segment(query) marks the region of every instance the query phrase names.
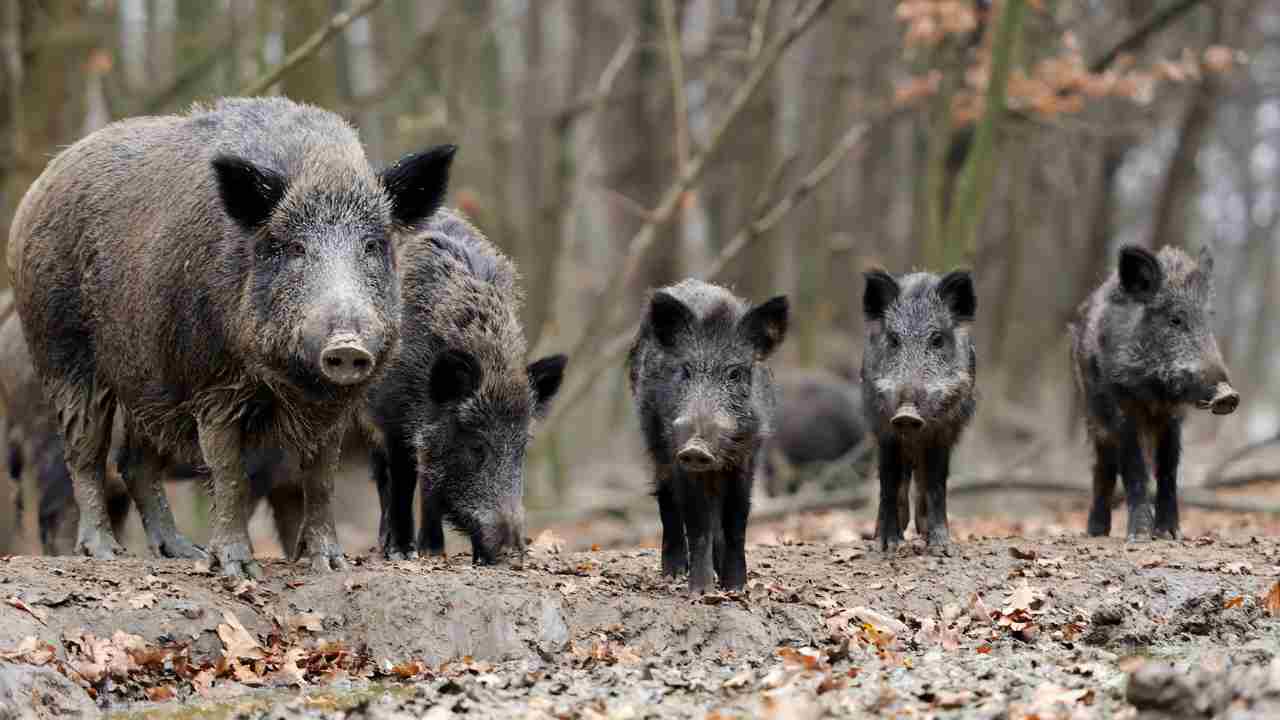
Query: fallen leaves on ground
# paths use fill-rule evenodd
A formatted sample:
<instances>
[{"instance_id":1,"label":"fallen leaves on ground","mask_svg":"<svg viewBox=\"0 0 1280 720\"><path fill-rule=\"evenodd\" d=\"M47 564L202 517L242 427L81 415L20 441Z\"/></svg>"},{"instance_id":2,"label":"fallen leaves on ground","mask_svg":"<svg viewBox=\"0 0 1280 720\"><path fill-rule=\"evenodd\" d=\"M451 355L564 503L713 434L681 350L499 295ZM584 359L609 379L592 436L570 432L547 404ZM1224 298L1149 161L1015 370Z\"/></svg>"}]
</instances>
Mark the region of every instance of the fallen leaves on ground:
<instances>
[{"instance_id":1,"label":"fallen leaves on ground","mask_svg":"<svg viewBox=\"0 0 1280 720\"><path fill-rule=\"evenodd\" d=\"M29 614L43 625L47 625L48 611L28 604L15 596L11 596L4 602L17 609L23 611Z\"/></svg>"},{"instance_id":2,"label":"fallen leaves on ground","mask_svg":"<svg viewBox=\"0 0 1280 720\"><path fill-rule=\"evenodd\" d=\"M1263 599L1263 605L1272 617L1280 616L1280 581L1277 581Z\"/></svg>"}]
</instances>

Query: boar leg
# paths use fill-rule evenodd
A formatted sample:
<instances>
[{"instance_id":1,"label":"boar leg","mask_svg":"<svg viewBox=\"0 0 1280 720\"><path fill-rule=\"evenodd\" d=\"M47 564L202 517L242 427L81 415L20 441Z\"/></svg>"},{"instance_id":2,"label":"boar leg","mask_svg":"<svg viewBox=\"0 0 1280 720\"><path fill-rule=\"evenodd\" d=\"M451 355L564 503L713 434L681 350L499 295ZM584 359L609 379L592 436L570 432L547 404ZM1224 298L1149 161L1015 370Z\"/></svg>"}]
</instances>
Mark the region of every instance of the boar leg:
<instances>
[{"instance_id":1,"label":"boar leg","mask_svg":"<svg viewBox=\"0 0 1280 720\"><path fill-rule=\"evenodd\" d=\"M413 503L416 484L416 471L410 451L399 442L389 439L385 448L375 448L371 454L371 465L377 484L382 512L379 531L380 544L384 557L392 561L417 558L417 549L414 544L414 530Z\"/></svg>"},{"instance_id":2,"label":"boar leg","mask_svg":"<svg viewBox=\"0 0 1280 720\"><path fill-rule=\"evenodd\" d=\"M660 479L656 492L662 526L662 572L664 576L675 577L688 571L688 550L686 542L684 521L679 502L676 497L670 480L664 481Z\"/></svg>"},{"instance_id":3,"label":"boar leg","mask_svg":"<svg viewBox=\"0 0 1280 720\"><path fill-rule=\"evenodd\" d=\"M904 531L909 526L910 518L910 500L909 493L914 491L915 503L915 526L917 534L922 538L927 538L928 532L928 496L926 492L926 479L921 469L911 469L905 473L899 488L899 528Z\"/></svg>"},{"instance_id":4,"label":"boar leg","mask_svg":"<svg viewBox=\"0 0 1280 720\"><path fill-rule=\"evenodd\" d=\"M1177 473L1181 452L1181 421L1175 418L1170 420L1158 436L1155 450L1156 498L1155 507L1154 536L1177 540L1181 539L1181 535L1176 492Z\"/></svg>"},{"instance_id":5,"label":"boar leg","mask_svg":"<svg viewBox=\"0 0 1280 720\"><path fill-rule=\"evenodd\" d=\"M1142 449L1140 436L1136 429L1129 428L1125 434L1119 458L1129 514L1127 541L1136 542L1150 539L1153 521L1151 504L1148 498L1147 485L1148 470Z\"/></svg>"},{"instance_id":6,"label":"boar leg","mask_svg":"<svg viewBox=\"0 0 1280 720\"><path fill-rule=\"evenodd\" d=\"M212 565L219 567L224 576L235 578L262 578L262 569L254 559L248 531L251 492L241 453L242 433L238 425L209 422L201 422L198 429L199 441L205 462L210 469L214 499L209 550Z\"/></svg>"},{"instance_id":7,"label":"boar leg","mask_svg":"<svg viewBox=\"0 0 1280 720\"><path fill-rule=\"evenodd\" d=\"M424 482L420 497L422 525L419 531L418 544L422 553L431 556L444 556L446 549L444 530L444 520L447 508L442 498L435 493L428 491Z\"/></svg>"},{"instance_id":8,"label":"boar leg","mask_svg":"<svg viewBox=\"0 0 1280 720\"><path fill-rule=\"evenodd\" d=\"M66 463L71 477L74 497L79 510L76 553L100 559L111 559L125 552L113 534L109 522L105 484L115 406L115 401L109 392L96 388L87 393L75 386L67 385L50 394L62 429Z\"/></svg>"},{"instance_id":9,"label":"boar leg","mask_svg":"<svg viewBox=\"0 0 1280 720\"><path fill-rule=\"evenodd\" d=\"M164 466L158 455L137 438L127 428L125 443L122 453L125 460L120 467L121 474L128 492L138 510L147 540L148 547L153 556L160 557L192 559L203 559L209 557L204 550L179 533L168 501L164 484Z\"/></svg>"},{"instance_id":10,"label":"boar leg","mask_svg":"<svg viewBox=\"0 0 1280 720\"><path fill-rule=\"evenodd\" d=\"M924 455L923 472L917 472L915 479L918 497L925 497L924 507L927 531L927 546L944 551L950 542L949 526L947 514L947 487L951 450L948 446L939 446L927 449Z\"/></svg>"},{"instance_id":11,"label":"boar leg","mask_svg":"<svg viewBox=\"0 0 1280 720\"><path fill-rule=\"evenodd\" d=\"M689 550L689 589L692 594L704 593L713 581L713 534L712 507L706 482L699 478L679 477L675 480L681 487L683 498L682 511Z\"/></svg>"},{"instance_id":12,"label":"boar leg","mask_svg":"<svg viewBox=\"0 0 1280 720\"><path fill-rule=\"evenodd\" d=\"M895 552L903 538L898 509L900 486L904 483L906 471L898 443L891 439L883 439L880 446L879 457L880 491L879 512L879 544L882 551L889 553Z\"/></svg>"},{"instance_id":13,"label":"boar leg","mask_svg":"<svg viewBox=\"0 0 1280 720\"><path fill-rule=\"evenodd\" d=\"M338 539L332 504L335 476L337 472L341 455L341 441L345 431L345 427L339 426L313 457L302 464L300 475L302 484L305 510L294 559L305 557L309 559L312 570L316 572L341 571L349 568Z\"/></svg>"},{"instance_id":14,"label":"boar leg","mask_svg":"<svg viewBox=\"0 0 1280 720\"><path fill-rule=\"evenodd\" d=\"M721 524L723 528L724 547L722 560L719 568L721 586L728 590L739 590L745 585L746 575L745 540L750 508L751 480L751 469L734 477L728 478L723 487L722 514Z\"/></svg>"},{"instance_id":15,"label":"boar leg","mask_svg":"<svg viewBox=\"0 0 1280 720\"><path fill-rule=\"evenodd\" d=\"M1093 494L1091 507L1088 517L1087 532L1091 537L1107 536L1110 532L1114 490L1119 469L1119 450L1115 445L1095 439L1095 460L1093 468Z\"/></svg>"}]
</instances>

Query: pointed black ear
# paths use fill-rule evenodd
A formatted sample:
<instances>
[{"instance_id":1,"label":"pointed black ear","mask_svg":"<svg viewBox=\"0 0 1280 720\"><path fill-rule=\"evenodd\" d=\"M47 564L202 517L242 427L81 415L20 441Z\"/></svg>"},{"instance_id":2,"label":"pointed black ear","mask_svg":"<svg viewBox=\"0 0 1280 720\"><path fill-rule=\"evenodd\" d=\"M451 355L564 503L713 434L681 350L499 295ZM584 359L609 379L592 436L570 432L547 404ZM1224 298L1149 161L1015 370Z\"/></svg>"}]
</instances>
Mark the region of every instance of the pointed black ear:
<instances>
[{"instance_id":1,"label":"pointed black ear","mask_svg":"<svg viewBox=\"0 0 1280 720\"><path fill-rule=\"evenodd\" d=\"M785 338L789 320L789 303L786 296L777 296L751 309L742 319L739 326L745 338L755 348L758 359L765 359L772 354Z\"/></svg>"},{"instance_id":2,"label":"pointed black ear","mask_svg":"<svg viewBox=\"0 0 1280 720\"><path fill-rule=\"evenodd\" d=\"M254 232L267 222L272 212L283 198L288 188L288 183L284 176L270 169L258 166L242 158L229 155L220 155L212 159L211 163L218 185L220 199L227 214L246 232Z\"/></svg>"},{"instance_id":3,"label":"pointed black ear","mask_svg":"<svg viewBox=\"0 0 1280 720\"><path fill-rule=\"evenodd\" d=\"M455 350L446 350L440 354L433 364L430 374L429 391L432 401L439 405L445 405L461 401L472 395L478 390L483 372L474 357L467 353Z\"/></svg>"},{"instance_id":4,"label":"pointed black ear","mask_svg":"<svg viewBox=\"0 0 1280 720\"><path fill-rule=\"evenodd\" d=\"M567 363L567 355L559 354L542 358L528 365L527 370L531 386L534 392L535 404L534 413L536 417L544 417L552 400L560 388Z\"/></svg>"},{"instance_id":5,"label":"pointed black ear","mask_svg":"<svg viewBox=\"0 0 1280 720\"><path fill-rule=\"evenodd\" d=\"M866 284L863 301L864 314L867 320L875 321L882 320L888 308L899 296L900 288L896 280L890 275L882 270L872 270L864 273Z\"/></svg>"},{"instance_id":6,"label":"pointed black ear","mask_svg":"<svg viewBox=\"0 0 1280 720\"><path fill-rule=\"evenodd\" d=\"M970 271L965 270L949 272L941 280L938 287L938 294L950 309L955 319L961 322L966 322L974 320L976 309L976 295Z\"/></svg>"},{"instance_id":7,"label":"pointed black ear","mask_svg":"<svg viewBox=\"0 0 1280 720\"><path fill-rule=\"evenodd\" d=\"M1124 292L1140 300L1149 299L1157 293L1163 283L1163 272L1157 257L1147 249L1136 245L1127 245L1121 248L1119 255L1119 274L1120 284Z\"/></svg>"},{"instance_id":8,"label":"pointed black ear","mask_svg":"<svg viewBox=\"0 0 1280 720\"><path fill-rule=\"evenodd\" d=\"M395 222L406 227L414 227L434 214L444 201L447 189L451 164L457 149L457 145L445 144L419 153L408 155L381 173L381 179L392 205L392 216Z\"/></svg>"},{"instance_id":9,"label":"pointed black ear","mask_svg":"<svg viewBox=\"0 0 1280 720\"><path fill-rule=\"evenodd\" d=\"M656 291L650 300L649 323L655 337L662 346L669 347L674 346L680 335L691 327L695 321L693 313L682 301L665 291Z\"/></svg>"}]
</instances>

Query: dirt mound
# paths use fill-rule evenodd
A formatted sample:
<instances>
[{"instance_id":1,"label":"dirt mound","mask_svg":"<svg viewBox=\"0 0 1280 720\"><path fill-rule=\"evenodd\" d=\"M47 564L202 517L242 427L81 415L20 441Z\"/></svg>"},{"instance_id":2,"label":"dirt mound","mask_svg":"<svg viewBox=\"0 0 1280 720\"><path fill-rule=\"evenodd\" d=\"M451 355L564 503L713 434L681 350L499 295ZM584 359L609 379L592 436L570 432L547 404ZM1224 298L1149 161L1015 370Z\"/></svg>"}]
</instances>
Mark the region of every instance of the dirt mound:
<instances>
[{"instance_id":1,"label":"dirt mound","mask_svg":"<svg viewBox=\"0 0 1280 720\"><path fill-rule=\"evenodd\" d=\"M260 686L348 692L372 716L451 710L581 715L661 706L664 716L700 715L711 706L733 713L765 714L785 698L817 711L921 711L972 714L1037 712L1044 717L1083 708L1112 712L1126 707L1127 652L1202 666L1262 667L1275 656L1280 627L1265 598L1276 582L1280 545L1275 539L1139 543L1063 537L1047 541L973 539L955 544L949 556L930 556L919 543L887 560L867 544L749 547L750 582L745 593L689 598L682 583L660 578L657 551L560 553L544 542L521 570L471 567L467 558L392 563L361 557L352 572L317 576L281 562L268 562L265 581L232 585L186 562L12 557L0 564L0 662L56 666L108 706L160 699L154 709L174 708L170 698L204 704ZM268 694L248 714L274 717L324 714L326 706L294 703ZM394 693L370 692L370 682L409 683L411 690Z\"/></svg>"}]
</instances>

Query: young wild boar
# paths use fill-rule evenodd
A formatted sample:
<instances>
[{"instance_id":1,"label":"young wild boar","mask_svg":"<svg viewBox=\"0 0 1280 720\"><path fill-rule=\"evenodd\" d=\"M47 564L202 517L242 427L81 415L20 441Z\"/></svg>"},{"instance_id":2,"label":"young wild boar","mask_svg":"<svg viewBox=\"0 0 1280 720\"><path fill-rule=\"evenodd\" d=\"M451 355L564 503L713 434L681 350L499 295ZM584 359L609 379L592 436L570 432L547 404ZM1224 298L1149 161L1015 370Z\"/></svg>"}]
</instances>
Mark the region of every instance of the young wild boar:
<instances>
[{"instance_id":1,"label":"young wild boar","mask_svg":"<svg viewBox=\"0 0 1280 720\"><path fill-rule=\"evenodd\" d=\"M882 551L893 552L902 539L908 516L907 492L913 479L917 486L916 529L927 538L927 545L942 549L950 542L945 499L951 452L975 411L976 355L969 331L976 311L976 298L970 273L956 270L941 277L927 273L912 273L896 279L884 271L867 272L863 306L867 329L861 376L865 415L879 446L880 495L877 532Z\"/></svg>"},{"instance_id":2,"label":"young wild boar","mask_svg":"<svg viewBox=\"0 0 1280 720\"><path fill-rule=\"evenodd\" d=\"M1123 478L1129 512L1128 541L1153 537L1181 538L1175 489L1181 452L1181 427L1187 406L1192 404L1217 414L1231 414L1239 402L1210 326L1213 295L1211 254L1202 248L1197 262L1177 248L1165 247L1156 254L1138 246L1125 246L1119 252L1118 269L1079 307L1076 320L1070 325L1073 364L1077 385L1085 400L1088 430L1096 454L1093 476L1093 501L1088 520L1088 534L1101 537L1110 533L1112 496L1117 474ZM1148 462L1152 462L1157 486L1153 519L1147 494Z\"/></svg>"},{"instance_id":3,"label":"young wild boar","mask_svg":"<svg viewBox=\"0 0 1280 720\"><path fill-rule=\"evenodd\" d=\"M319 570L345 568L331 510L332 483L344 429L398 344L400 292L391 242L432 215L444 193L454 148L448 145L407 157L379 175L371 169L355 131L335 114L280 98L226 99L180 116L142 117L114 123L81 140L55 157L23 198L12 224L7 258L19 311L34 363L59 420L80 517L77 550L106 559L121 552L108 524L102 489L116 407L126 412L131 431L173 462L208 465L214 479L211 558L227 576L260 575L246 531L250 498L243 453L252 448L278 448L299 457L306 512L296 551Z\"/></svg>"},{"instance_id":4,"label":"young wild boar","mask_svg":"<svg viewBox=\"0 0 1280 720\"><path fill-rule=\"evenodd\" d=\"M444 553L443 519L469 535L476 564L493 564L509 549L518 561L525 547L523 497L525 456L534 420L544 415L560 386L567 360L563 355L548 356L525 366L526 345L518 314L522 298L514 265L462 217L443 209L430 220L423 234L398 248L404 305L400 352L370 392L371 470L378 487L381 507L380 538L384 555L391 560L416 557L418 548L433 555ZM421 485L422 528L415 548L413 500L416 485Z\"/></svg>"},{"instance_id":5,"label":"young wild boar","mask_svg":"<svg viewBox=\"0 0 1280 720\"><path fill-rule=\"evenodd\" d=\"M655 485L663 531L662 572L671 577L688 570L690 592L703 593L712 582L713 563L723 588L741 589L746 579L745 540L758 447L771 433L776 400L772 374L765 362L785 338L788 322L788 301L781 295L754 307L723 288L693 279L653 292L628 357L629 378L647 448L655 467Z\"/></svg>"}]
</instances>

